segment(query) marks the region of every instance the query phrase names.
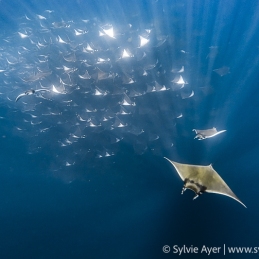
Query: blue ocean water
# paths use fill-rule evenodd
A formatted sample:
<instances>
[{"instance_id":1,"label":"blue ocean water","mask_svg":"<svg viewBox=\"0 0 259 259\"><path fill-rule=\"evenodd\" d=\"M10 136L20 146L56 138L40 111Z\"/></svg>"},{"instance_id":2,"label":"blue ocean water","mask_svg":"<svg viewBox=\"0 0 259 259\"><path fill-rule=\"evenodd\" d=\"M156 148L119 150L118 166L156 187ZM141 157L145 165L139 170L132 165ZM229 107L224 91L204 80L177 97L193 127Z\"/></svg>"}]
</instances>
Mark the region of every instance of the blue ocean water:
<instances>
[{"instance_id":1,"label":"blue ocean water","mask_svg":"<svg viewBox=\"0 0 259 259\"><path fill-rule=\"evenodd\" d=\"M176 258L207 257L209 252L202 247L221 247L211 257L254 258L259 253L258 232L257 179L258 151L257 122L259 113L258 98L258 59L259 5L257 1L111 1L26 1L18 2L1 0L0 5L0 142L1 146L0 167L1 198L0 215L0 258ZM194 192L188 191L181 195L182 181L164 156L182 163L205 165L211 164L245 205L247 209L234 200L222 195L205 194L193 201ZM227 131L213 138L198 141L192 129L208 129L213 127ZM246 247L257 248L252 252L230 253L229 247ZM46 91L24 96L15 103L16 97L31 89L45 89ZM176 247L188 247L181 256ZM164 253L162 249L167 244L170 248L170 253ZM191 249L197 247L198 253Z\"/></svg>"}]
</instances>

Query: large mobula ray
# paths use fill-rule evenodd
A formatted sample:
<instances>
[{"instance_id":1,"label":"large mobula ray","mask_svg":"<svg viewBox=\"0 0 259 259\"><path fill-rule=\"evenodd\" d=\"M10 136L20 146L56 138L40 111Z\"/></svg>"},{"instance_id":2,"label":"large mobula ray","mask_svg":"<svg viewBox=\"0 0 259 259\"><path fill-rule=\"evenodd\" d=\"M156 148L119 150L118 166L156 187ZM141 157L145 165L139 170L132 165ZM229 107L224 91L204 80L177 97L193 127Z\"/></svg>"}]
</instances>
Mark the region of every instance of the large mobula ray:
<instances>
[{"instance_id":1,"label":"large mobula ray","mask_svg":"<svg viewBox=\"0 0 259 259\"><path fill-rule=\"evenodd\" d=\"M238 198L232 191L218 173L213 169L212 165L204 166L193 165L187 164L178 163L170 160L168 158L164 157L166 159L173 165L180 177L184 181L184 185L182 190L182 194L187 189L194 191L196 195L194 199L198 197L201 194L205 192L220 194L225 195L229 197L234 199L240 203L245 207L246 207Z\"/></svg>"}]
</instances>

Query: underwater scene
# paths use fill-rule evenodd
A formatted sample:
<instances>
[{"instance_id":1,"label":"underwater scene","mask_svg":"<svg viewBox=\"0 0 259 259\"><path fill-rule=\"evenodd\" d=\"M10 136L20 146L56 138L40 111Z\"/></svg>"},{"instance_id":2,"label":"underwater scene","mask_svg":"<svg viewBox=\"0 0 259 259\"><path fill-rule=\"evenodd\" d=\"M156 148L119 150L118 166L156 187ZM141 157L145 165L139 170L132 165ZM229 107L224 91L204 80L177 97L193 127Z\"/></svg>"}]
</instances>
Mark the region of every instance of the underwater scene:
<instances>
[{"instance_id":1,"label":"underwater scene","mask_svg":"<svg viewBox=\"0 0 259 259\"><path fill-rule=\"evenodd\" d=\"M0 0L0 169L0 194L0 258L114 258L208 258L256 258L259 253L259 219L257 180L259 145L257 130L259 117L259 1L219 0L146 0L140 1L108 0L43 1L32 0L14 1Z\"/></svg>"}]
</instances>

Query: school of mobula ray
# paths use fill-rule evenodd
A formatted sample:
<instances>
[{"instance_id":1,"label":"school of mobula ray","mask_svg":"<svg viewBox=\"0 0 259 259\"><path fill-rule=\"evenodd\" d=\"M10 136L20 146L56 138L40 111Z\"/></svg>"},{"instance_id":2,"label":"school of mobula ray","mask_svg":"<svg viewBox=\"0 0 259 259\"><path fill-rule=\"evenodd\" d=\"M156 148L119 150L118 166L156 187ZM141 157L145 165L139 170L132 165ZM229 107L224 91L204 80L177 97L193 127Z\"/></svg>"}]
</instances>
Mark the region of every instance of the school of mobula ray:
<instances>
[{"instance_id":1,"label":"school of mobula ray","mask_svg":"<svg viewBox=\"0 0 259 259\"><path fill-rule=\"evenodd\" d=\"M175 62L168 63L166 56L168 52L168 35L157 35L152 24L147 24L145 29L141 29L134 23L126 23L115 26L91 20L66 21L55 17L51 11L46 10L44 14L31 17L25 16L20 19L20 29L2 40L0 52L0 75L3 85L0 96L2 105L8 108L14 120L13 133L28 140L29 153L37 153L47 148L55 154L52 170L59 173L83 160L93 161L92 166L96 164L95 159L114 157L119 150L119 142L130 143L137 154L141 155L148 151L152 152L156 155L162 155L164 147L172 149L176 123L184 116L180 108L201 89L195 89L188 83L185 65L181 56L189 54L180 49ZM186 188L193 190L197 197L204 192L211 192L226 195L236 200L245 206L236 196L211 166L197 166L177 163L166 158L174 167L184 183L183 192ZM196 134L195 139L202 140L215 137L227 130L207 129L192 129ZM225 67L213 70L222 77L229 73L229 68ZM153 121L161 122L161 127L154 127ZM166 117L166 122L160 119ZM1 116L2 121L7 118Z\"/></svg>"}]
</instances>

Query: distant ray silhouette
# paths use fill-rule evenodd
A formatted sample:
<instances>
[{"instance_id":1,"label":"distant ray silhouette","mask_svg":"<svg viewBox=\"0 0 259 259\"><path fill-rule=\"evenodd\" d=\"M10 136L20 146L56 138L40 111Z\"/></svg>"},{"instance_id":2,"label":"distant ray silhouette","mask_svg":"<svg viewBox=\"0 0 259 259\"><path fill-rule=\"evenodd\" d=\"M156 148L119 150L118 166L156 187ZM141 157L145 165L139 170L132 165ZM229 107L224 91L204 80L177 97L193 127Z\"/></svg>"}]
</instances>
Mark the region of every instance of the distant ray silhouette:
<instances>
[{"instance_id":1,"label":"distant ray silhouette","mask_svg":"<svg viewBox=\"0 0 259 259\"><path fill-rule=\"evenodd\" d=\"M229 69L230 71L229 67L223 66L223 67L216 69L212 70L222 77L223 76L230 73Z\"/></svg>"}]
</instances>

